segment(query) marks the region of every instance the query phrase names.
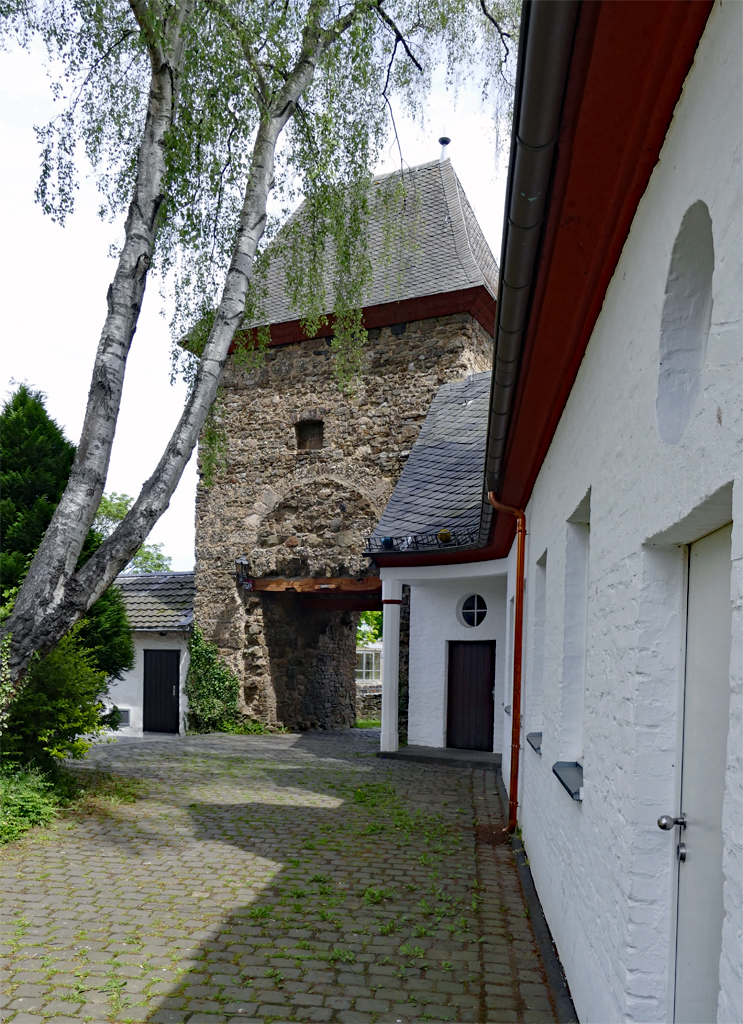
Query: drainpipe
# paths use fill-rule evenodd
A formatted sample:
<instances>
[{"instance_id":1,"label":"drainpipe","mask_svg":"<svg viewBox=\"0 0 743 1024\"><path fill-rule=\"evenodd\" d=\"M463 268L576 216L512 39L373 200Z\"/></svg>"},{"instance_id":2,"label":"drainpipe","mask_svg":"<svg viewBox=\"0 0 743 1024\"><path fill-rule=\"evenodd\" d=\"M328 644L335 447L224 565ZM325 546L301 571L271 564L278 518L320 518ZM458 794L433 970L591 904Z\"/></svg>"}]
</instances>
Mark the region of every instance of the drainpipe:
<instances>
[{"instance_id":1,"label":"drainpipe","mask_svg":"<svg viewBox=\"0 0 743 1024\"><path fill-rule=\"evenodd\" d=\"M487 490L502 492L502 480L512 411L529 316L544 222L547 215L554 153L558 142L563 101L579 8L578 0L526 0L523 4L511 151L509 165L494 344L495 349L486 460Z\"/></svg>"},{"instance_id":2,"label":"drainpipe","mask_svg":"<svg viewBox=\"0 0 743 1024\"><path fill-rule=\"evenodd\" d=\"M398 731L399 661L400 620L402 599L402 583L395 579L384 579L382 584L383 624L382 681L382 714L380 752L396 752L399 746Z\"/></svg>"},{"instance_id":3,"label":"drainpipe","mask_svg":"<svg viewBox=\"0 0 743 1024\"><path fill-rule=\"evenodd\" d=\"M495 510L513 515L517 521L517 553L514 622L514 639L511 751L510 766L508 832L512 832L516 829L518 821L518 788L520 753L522 674L523 628L526 520L524 511L499 502L491 490L488 494L489 501Z\"/></svg>"}]
</instances>

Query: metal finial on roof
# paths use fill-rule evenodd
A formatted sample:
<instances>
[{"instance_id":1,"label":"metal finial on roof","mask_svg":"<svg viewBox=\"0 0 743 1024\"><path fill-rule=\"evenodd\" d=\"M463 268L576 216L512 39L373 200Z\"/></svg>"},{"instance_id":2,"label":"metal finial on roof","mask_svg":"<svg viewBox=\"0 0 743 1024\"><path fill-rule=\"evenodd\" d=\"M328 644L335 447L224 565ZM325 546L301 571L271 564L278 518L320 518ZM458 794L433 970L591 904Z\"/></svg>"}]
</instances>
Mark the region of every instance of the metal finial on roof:
<instances>
[{"instance_id":1,"label":"metal finial on roof","mask_svg":"<svg viewBox=\"0 0 743 1024\"><path fill-rule=\"evenodd\" d=\"M440 146L441 144L440 162L444 162L447 158L446 152L447 148L451 141L450 137L443 136L438 139Z\"/></svg>"}]
</instances>

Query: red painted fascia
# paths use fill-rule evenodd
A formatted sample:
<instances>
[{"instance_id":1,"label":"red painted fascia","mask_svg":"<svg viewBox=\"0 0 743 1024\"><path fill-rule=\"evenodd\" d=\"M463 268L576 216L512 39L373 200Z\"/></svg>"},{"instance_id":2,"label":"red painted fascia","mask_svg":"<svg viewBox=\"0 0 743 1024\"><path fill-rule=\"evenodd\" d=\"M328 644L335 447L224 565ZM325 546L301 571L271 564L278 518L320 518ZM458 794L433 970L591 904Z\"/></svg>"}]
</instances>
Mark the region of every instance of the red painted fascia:
<instances>
[{"instance_id":1,"label":"red painted fascia","mask_svg":"<svg viewBox=\"0 0 743 1024\"><path fill-rule=\"evenodd\" d=\"M466 312L475 318L492 338L494 333L496 300L484 286L476 287L365 307L363 311L365 329L379 328L399 323L408 322ZM300 319L270 325L270 348L302 341L311 340L302 329ZM334 333L332 316L328 324L315 335L316 339L328 337ZM232 344L230 354L235 350Z\"/></svg>"},{"instance_id":2,"label":"red painted fascia","mask_svg":"<svg viewBox=\"0 0 743 1024\"><path fill-rule=\"evenodd\" d=\"M597 0L582 5L569 74L553 186L503 471L500 500L515 507L525 508L565 406L639 204L655 166L714 0ZM475 551L374 557L378 566L464 563L506 557L516 532L512 516L497 515L489 544Z\"/></svg>"},{"instance_id":3,"label":"red painted fascia","mask_svg":"<svg viewBox=\"0 0 743 1024\"><path fill-rule=\"evenodd\" d=\"M658 158L713 3L709 0L612 0L584 6L586 33L592 33L591 57L583 87L570 77L556 178L505 460L501 500L522 508L526 505L564 409L638 207ZM499 516L495 525L494 546L510 546L514 532L510 517ZM598 18L589 8L599 6Z\"/></svg>"}]
</instances>

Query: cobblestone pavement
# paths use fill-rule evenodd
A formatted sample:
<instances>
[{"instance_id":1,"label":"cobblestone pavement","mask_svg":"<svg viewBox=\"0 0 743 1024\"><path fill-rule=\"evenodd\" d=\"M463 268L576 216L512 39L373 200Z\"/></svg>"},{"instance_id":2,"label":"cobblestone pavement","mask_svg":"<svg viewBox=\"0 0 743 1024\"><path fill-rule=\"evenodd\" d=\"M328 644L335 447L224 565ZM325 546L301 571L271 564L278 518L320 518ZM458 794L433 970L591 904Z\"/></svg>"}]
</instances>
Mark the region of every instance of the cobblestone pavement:
<instances>
[{"instance_id":1,"label":"cobblestone pavement","mask_svg":"<svg viewBox=\"0 0 743 1024\"><path fill-rule=\"evenodd\" d=\"M5 1016L15 1024L116 1021L211 1024L244 1020L408 1024L413 1021L544 1022L556 1020L509 846L499 843L503 823L491 773L376 759L377 731L350 730L339 734L167 737L126 740L96 747L84 765L145 780L147 794L134 804L112 805L106 815L61 821L3 849Z\"/></svg>"}]
</instances>

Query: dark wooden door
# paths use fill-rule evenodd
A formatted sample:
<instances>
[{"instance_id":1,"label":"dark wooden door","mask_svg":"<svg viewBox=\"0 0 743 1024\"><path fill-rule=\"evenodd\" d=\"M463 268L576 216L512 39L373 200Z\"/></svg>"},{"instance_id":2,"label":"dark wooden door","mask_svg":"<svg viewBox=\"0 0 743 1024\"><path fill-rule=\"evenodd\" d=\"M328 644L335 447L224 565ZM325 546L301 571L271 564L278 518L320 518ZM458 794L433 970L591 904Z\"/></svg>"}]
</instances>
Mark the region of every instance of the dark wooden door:
<instances>
[{"instance_id":1,"label":"dark wooden door","mask_svg":"<svg viewBox=\"0 0 743 1024\"><path fill-rule=\"evenodd\" d=\"M451 641L449 645L447 745L451 748L493 751L495 641Z\"/></svg>"},{"instance_id":2,"label":"dark wooden door","mask_svg":"<svg viewBox=\"0 0 743 1024\"><path fill-rule=\"evenodd\" d=\"M180 651L167 650L144 650L144 676L143 727L144 731L178 733L179 729L179 673Z\"/></svg>"}]
</instances>

